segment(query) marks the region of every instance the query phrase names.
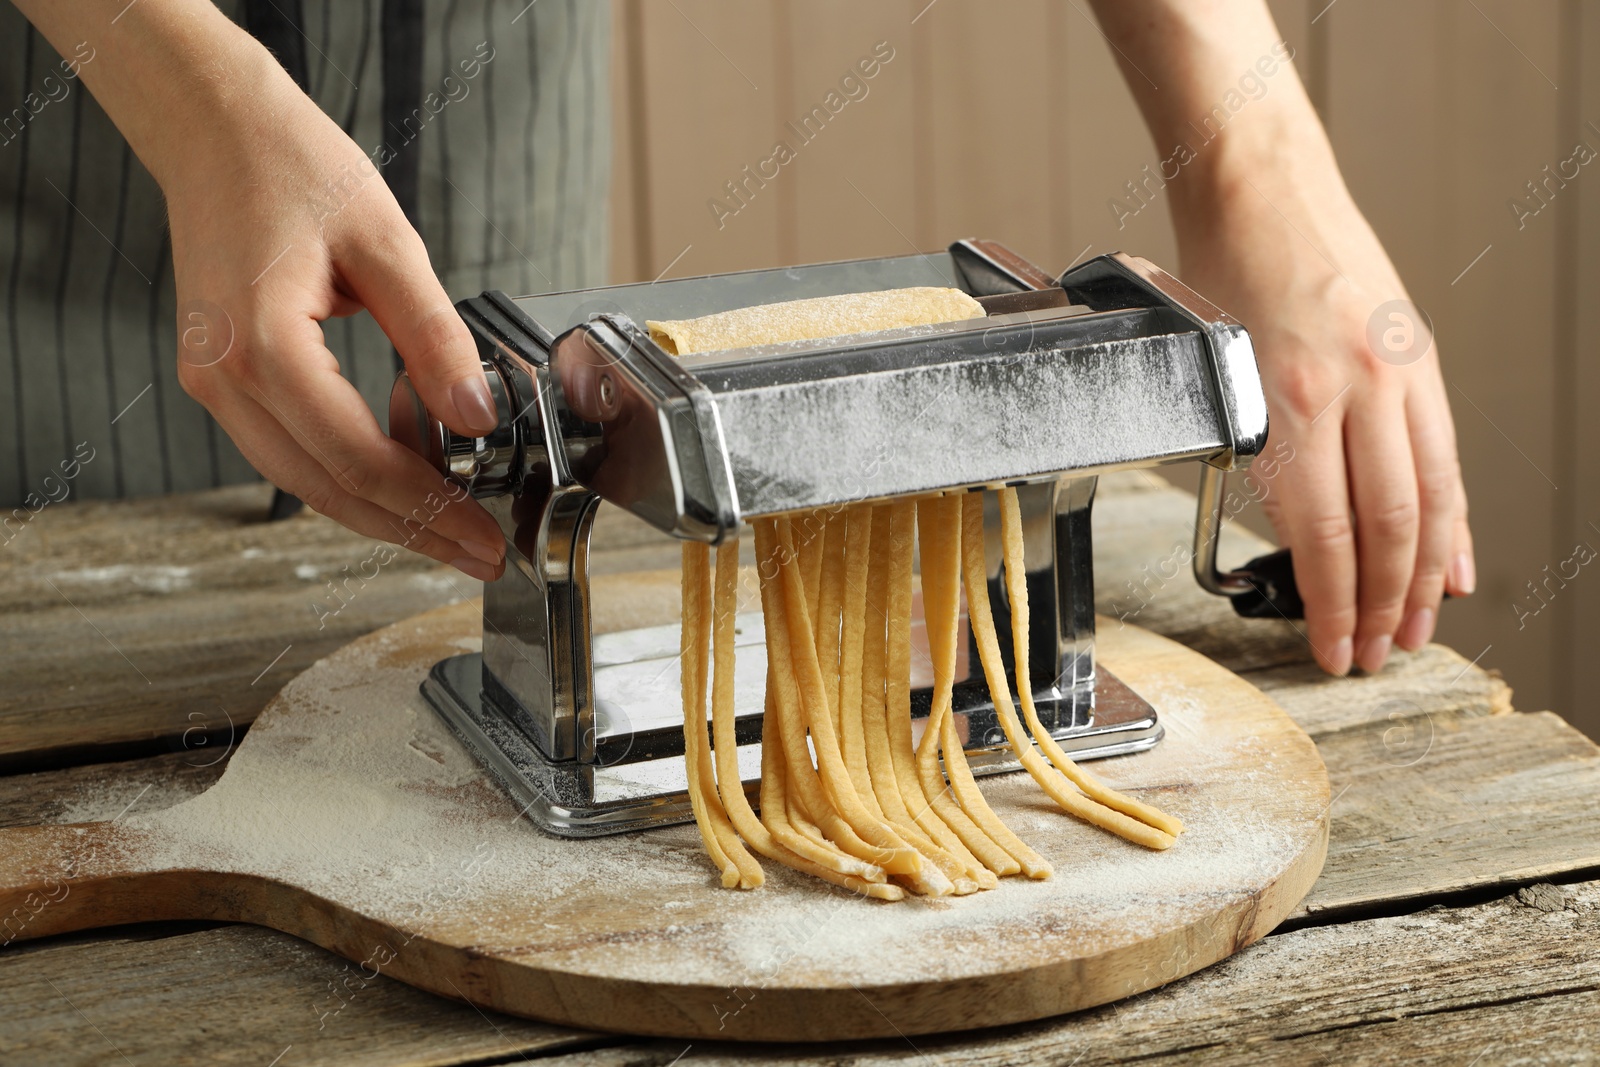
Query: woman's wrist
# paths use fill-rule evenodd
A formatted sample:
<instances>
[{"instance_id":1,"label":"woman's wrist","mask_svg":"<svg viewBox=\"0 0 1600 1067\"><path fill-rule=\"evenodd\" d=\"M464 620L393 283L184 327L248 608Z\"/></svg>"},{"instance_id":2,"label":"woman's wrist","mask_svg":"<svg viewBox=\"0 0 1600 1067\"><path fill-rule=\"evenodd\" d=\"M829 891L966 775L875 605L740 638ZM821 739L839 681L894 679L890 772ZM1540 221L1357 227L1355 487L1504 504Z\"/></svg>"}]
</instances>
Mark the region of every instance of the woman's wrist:
<instances>
[{"instance_id":1,"label":"woman's wrist","mask_svg":"<svg viewBox=\"0 0 1600 1067\"><path fill-rule=\"evenodd\" d=\"M284 110L285 92L299 92L275 58L245 31L218 13L217 24L205 28L203 36L187 32L180 38L165 41L155 55L171 63L168 76L132 109L137 113L130 123L136 130L123 130L131 146L168 196L197 168L207 170L206 162L237 151L237 145Z\"/></svg>"},{"instance_id":2,"label":"woman's wrist","mask_svg":"<svg viewBox=\"0 0 1600 1067\"><path fill-rule=\"evenodd\" d=\"M1238 122L1210 141L1197 145L1191 140L1191 157L1170 187L1172 217L1181 251L1212 244L1217 238L1226 238L1239 220L1253 218L1264 211L1281 218L1307 239L1322 245L1321 232L1358 212L1343 181L1329 143L1313 112L1300 117L1287 108L1251 116L1247 122Z\"/></svg>"}]
</instances>

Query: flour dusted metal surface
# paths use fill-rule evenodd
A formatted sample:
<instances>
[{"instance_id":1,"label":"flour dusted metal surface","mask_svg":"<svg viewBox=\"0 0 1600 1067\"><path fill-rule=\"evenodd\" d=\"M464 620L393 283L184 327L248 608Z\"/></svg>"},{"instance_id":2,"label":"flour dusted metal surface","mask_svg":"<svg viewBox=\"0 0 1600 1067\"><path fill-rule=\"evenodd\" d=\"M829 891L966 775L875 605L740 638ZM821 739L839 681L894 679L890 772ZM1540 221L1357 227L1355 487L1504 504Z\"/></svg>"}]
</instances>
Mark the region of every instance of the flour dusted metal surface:
<instances>
[{"instance_id":1,"label":"flour dusted metal surface","mask_svg":"<svg viewBox=\"0 0 1600 1067\"><path fill-rule=\"evenodd\" d=\"M790 357L812 373L786 373L782 360L751 360L741 365L685 361L714 394L741 510L748 515L916 493L937 486L990 484L1069 471L1085 472L1161 458L1208 455L1225 447L1202 347L1197 336L1112 338L1099 343L1052 344L1043 327L1031 348L1004 341L1002 333L1029 332L1030 323L962 323L920 346L915 357L856 368L851 373L826 374L824 353Z\"/></svg>"}]
</instances>

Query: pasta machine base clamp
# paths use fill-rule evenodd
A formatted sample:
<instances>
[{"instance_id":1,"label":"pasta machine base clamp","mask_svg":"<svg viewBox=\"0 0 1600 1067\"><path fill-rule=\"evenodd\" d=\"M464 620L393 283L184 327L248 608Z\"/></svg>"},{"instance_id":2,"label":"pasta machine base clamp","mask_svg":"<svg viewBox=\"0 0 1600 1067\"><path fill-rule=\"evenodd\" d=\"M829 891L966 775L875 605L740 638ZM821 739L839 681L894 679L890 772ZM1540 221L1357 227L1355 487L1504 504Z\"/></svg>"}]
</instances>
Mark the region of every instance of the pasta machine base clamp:
<instances>
[{"instance_id":1,"label":"pasta machine base clamp","mask_svg":"<svg viewBox=\"0 0 1600 1067\"><path fill-rule=\"evenodd\" d=\"M1249 461L1266 443L1266 410L1249 337L1238 323L1146 261L1113 252L1053 277L992 241L959 241L945 253L817 264L510 299L492 291L457 305L476 340L501 418L485 438L459 437L431 416L402 371L391 396L390 433L482 500L507 537L507 571L485 587L483 652L440 661L421 685L427 701L542 828L567 837L591 836L687 821L676 625L593 635L587 545L597 506L604 500L679 538L720 544L744 519L936 491L1016 486L1021 505L1031 625L1029 661L1040 717L1065 749L1084 759L1138 752L1159 743L1163 729L1153 708L1095 661L1090 513L1098 474L1192 459L1207 465L1193 559L1202 586L1231 596L1253 587L1242 573L1216 570L1223 473ZM798 298L929 285L963 288L986 307L986 319L673 358L656 346L640 324ZM736 710L739 766L751 794L758 775L766 655L759 612L738 616ZM954 709L974 774L1015 770L967 634L969 676L956 682ZM985 502L989 583L997 630L1009 633L1010 616L1000 572L998 513L992 493ZM913 716L926 716L930 690L913 679Z\"/></svg>"}]
</instances>

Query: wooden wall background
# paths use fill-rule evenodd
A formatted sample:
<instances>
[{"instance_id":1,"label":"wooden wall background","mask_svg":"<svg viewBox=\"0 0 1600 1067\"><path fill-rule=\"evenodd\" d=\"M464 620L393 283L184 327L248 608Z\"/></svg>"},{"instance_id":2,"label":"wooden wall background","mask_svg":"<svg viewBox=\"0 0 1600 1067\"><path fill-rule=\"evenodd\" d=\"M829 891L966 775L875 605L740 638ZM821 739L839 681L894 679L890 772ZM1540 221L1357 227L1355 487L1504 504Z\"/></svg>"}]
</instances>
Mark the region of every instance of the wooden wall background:
<instances>
[{"instance_id":1,"label":"wooden wall background","mask_svg":"<svg viewBox=\"0 0 1600 1067\"><path fill-rule=\"evenodd\" d=\"M865 4L847 1L617 0L614 276L621 281L933 249L961 236L993 236L1052 270L1090 254L1121 248L1176 268L1175 245L1165 210L1144 210L1119 231L1106 201L1159 156L1083 0L914 0ZM1600 177L1585 170L1520 230L1507 202L1582 142L1600 151L1600 8L1573 0L1275 0L1271 7L1331 135L1354 195L1389 248L1415 299L1433 317L1458 426L1478 548L1479 593L1444 610L1439 639L1505 673L1522 708L1552 707L1599 737L1600 564L1544 594L1548 605L1519 621L1517 606L1540 607L1529 591L1583 542L1600 551L1600 427L1592 415L1599 394ZM863 99L851 103L721 227L706 203L753 165L880 40L895 50Z\"/></svg>"}]
</instances>

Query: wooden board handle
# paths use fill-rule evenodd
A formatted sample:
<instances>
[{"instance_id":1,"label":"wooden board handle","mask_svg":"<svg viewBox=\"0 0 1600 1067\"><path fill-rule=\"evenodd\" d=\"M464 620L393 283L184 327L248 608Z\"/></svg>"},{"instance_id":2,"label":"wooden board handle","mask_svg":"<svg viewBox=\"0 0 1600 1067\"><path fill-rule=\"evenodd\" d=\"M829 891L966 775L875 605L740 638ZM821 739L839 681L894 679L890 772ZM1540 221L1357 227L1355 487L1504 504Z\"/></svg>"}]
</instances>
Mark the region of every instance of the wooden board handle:
<instances>
[{"instance_id":1,"label":"wooden board handle","mask_svg":"<svg viewBox=\"0 0 1600 1067\"><path fill-rule=\"evenodd\" d=\"M200 872L138 869L128 864L129 847L137 836L110 822L20 827L0 831L0 945L110 924L196 917L197 893L212 879Z\"/></svg>"},{"instance_id":2,"label":"wooden board handle","mask_svg":"<svg viewBox=\"0 0 1600 1067\"><path fill-rule=\"evenodd\" d=\"M334 907L302 888L258 874L210 866L163 866L170 861L144 858L163 853L152 849L152 837L143 830L106 822L32 826L0 830L0 950L12 943L87 929L130 923L185 920L254 923L330 948L352 960L372 961L376 946L415 945L407 957L386 968L387 973L447 997L451 988L430 980L427 962L439 947L413 930L401 935L378 921Z\"/></svg>"}]
</instances>

